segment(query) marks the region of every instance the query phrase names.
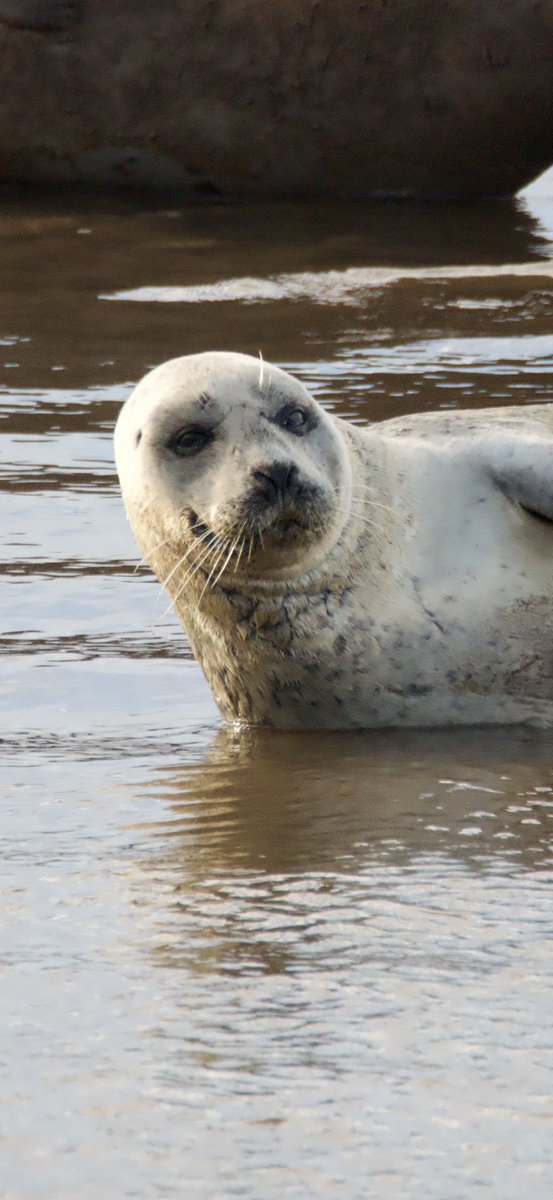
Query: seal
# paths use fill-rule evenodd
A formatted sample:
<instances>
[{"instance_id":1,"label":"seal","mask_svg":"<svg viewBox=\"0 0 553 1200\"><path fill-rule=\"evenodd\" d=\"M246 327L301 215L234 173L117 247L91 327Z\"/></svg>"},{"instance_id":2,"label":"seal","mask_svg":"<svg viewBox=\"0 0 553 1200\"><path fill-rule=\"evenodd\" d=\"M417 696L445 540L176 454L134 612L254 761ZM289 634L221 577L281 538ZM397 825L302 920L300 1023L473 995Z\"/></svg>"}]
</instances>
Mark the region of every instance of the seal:
<instances>
[{"instance_id":1,"label":"seal","mask_svg":"<svg viewBox=\"0 0 553 1200\"><path fill-rule=\"evenodd\" d=\"M120 412L115 434L116 459L127 513L143 553L171 597L225 719L280 728L355 728L517 723L553 727L553 410L549 405L422 414L387 420L362 429L324 410L299 381L278 368L244 355L215 352L177 358L156 368L141 381Z\"/></svg>"}]
</instances>

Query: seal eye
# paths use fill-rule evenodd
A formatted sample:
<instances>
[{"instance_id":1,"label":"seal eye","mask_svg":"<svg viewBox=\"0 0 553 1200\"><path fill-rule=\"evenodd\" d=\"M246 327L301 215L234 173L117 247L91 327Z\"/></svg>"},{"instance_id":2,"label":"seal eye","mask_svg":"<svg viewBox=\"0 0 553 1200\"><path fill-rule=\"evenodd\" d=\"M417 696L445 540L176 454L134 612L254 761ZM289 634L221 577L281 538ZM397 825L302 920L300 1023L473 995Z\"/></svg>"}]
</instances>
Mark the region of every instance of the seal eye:
<instances>
[{"instance_id":1,"label":"seal eye","mask_svg":"<svg viewBox=\"0 0 553 1200\"><path fill-rule=\"evenodd\" d=\"M196 455L208 446L213 438L213 434L211 430L199 427L189 427L178 432L169 442L169 449L178 456L185 457Z\"/></svg>"},{"instance_id":2,"label":"seal eye","mask_svg":"<svg viewBox=\"0 0 553 1200\"><path fill-rule=\"evenodd\" d=\"M306 433L313 427L313 421L310 413L300 407L288 405L276 415L276 422L284 429L297 436L302 436Z\"/></svg>"}]
</instances>

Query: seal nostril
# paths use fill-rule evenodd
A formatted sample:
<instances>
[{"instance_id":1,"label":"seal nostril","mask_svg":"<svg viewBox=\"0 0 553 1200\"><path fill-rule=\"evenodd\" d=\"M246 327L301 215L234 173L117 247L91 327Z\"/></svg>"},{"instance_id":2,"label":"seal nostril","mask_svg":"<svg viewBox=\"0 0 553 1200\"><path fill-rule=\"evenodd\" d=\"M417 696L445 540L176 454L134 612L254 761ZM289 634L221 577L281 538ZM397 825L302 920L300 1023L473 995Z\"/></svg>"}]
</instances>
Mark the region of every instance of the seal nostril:
<instances>
[{"instance_id":1,"label":"seal nostril","mask_svg":"<svg viewBox=\"0 0 553 1200\"><path fill-rule=\"evenodd\" d=\"M260 486L260 490L268 497L272 497L276 489L271 477L269 473L261 470L255 470L253 473L253 477Z\"/></svg>"},{"instance_id":2,"label":"seal nostril","mask_svg":"<svg viewBox=\"0 0 553 1200\"><path fill-rule=\"evenodd\" d=\"M284 494L297 484L299 474L296 466L289 463L278 463L267 464L253 472L253 477L266 495L270 498L279 493Z\"/></svg>"}]
</instances>

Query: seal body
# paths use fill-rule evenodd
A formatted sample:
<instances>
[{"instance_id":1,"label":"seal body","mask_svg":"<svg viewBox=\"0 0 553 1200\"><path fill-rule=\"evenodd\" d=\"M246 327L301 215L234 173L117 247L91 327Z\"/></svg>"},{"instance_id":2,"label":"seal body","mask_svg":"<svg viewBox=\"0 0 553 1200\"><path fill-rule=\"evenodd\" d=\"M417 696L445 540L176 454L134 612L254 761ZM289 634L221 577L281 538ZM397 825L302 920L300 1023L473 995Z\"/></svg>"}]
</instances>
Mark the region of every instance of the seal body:
<instances>
[{"instance_id":1,"label":"seal body","mask_svg":"<svg viewBox=\"0 0 553 1200\"><path fill-rule=\"evenodd\" d=\"M281 728L336 728L524 723L553 726L553 411L546 406L428 414L389 420L363 430L324 411L299 382L279 369L242 355L211 353L172 360L147 375L123 407L116 428L116 458L127 511L143 553L170 594L225 718Z\"/></svg>"}]
</instances>

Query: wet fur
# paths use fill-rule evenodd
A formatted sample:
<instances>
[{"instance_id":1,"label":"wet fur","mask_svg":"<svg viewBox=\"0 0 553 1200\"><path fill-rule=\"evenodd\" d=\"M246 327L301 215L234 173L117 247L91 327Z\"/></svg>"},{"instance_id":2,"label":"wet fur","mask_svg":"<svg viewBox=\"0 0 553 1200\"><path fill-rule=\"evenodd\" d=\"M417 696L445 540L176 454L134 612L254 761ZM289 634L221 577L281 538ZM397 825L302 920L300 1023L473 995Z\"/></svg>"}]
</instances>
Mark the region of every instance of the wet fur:
<instances>
[{"instance_id":1,"label":"wet fur","mask_svg":"<svg viewBox=\"0 0 553 1200\"><path fill-rule=\"evenodd\" d=\"M205 354L171 361L147 376L122 410L116 435L117 460L126 506L142 550L169 593L226 719L285 728L328 728L489 723L553 724L553 625L550 600L553 584L553 414L547 406L411 416L362 429L322 411L298 382L278 369L241 355ZM166 448L170 431L193 413L210 414L217 430L212 449L183 464ZM310 407L317 427L300 439L284 435L275 417L286 400ZM294 466L296 486L280 495L263 481L273 465L284 462Z\"/></svg>"}]
</instances>

